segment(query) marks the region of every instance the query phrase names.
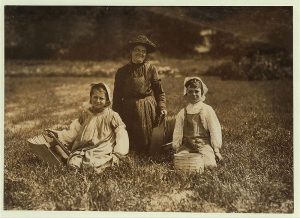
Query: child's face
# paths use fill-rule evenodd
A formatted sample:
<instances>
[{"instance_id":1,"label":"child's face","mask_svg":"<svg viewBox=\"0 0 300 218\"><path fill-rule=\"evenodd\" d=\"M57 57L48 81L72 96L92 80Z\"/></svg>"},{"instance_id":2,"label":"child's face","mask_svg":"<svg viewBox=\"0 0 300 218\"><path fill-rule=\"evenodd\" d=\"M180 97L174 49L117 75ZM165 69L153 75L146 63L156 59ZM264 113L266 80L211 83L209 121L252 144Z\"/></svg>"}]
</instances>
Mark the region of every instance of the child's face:
<instances>
[{"instance_id":1,"label":"child's face","mask_svg":"<svg viewBox=\"0 0 300 218\"><path fill-rule=\"evenodd\" d=\"M200 101L201 99L201 89L199 88L188 88L187 91L187 98L190 103L194 104Z\"/></svg>"},{"instance_id":2,"label":"child's face","mask_svg":"<svg viewBox=\"0 0 300 218\"><path fill-rule=\"evenodd\" d=\"M103 109L105 107L107 99L106 100L105 92L103 91L94 91L91 97L91 101L92 107L99 110L99 109Z\"/></svg>"}]
</instances>

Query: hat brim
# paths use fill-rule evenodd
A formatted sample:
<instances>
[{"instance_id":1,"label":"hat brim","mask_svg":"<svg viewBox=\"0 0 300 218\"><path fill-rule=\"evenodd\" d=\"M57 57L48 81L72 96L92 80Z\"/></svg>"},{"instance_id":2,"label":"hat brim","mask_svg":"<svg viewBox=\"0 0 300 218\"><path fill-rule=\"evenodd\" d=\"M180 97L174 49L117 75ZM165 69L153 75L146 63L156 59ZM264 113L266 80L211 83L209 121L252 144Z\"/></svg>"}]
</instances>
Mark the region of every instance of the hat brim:
<instances>
[{"instance_id":1,"label":"hat brim","mask_svg":"<svg viewBox=\"0 0 300 218\"><path fill-rule=\"evenodd\" d=\"M137 42L129 42L128 44L128 48L131 49L136 46L138 45L142 45L146 47L147 51L147 53L151 53L155 51L156 51L156 46L151 45L147 43Z\"/></svg>"}]
</instances>

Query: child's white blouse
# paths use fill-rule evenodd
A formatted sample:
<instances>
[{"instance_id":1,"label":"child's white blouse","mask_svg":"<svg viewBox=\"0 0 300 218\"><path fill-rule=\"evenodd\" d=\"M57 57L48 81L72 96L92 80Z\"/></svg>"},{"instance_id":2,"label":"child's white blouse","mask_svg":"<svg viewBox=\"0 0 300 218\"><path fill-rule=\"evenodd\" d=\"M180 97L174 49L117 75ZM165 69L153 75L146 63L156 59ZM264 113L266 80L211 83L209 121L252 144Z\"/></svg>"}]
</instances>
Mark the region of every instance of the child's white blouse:
<instances>
[{"instance_id":1,"label":"child's white blouse","mask_svg":"<svg viewBox=\"0 0 300 218\"><path fill-rule=\"evenodd\" d=\"M99 144L98 148L105 153L109 153L113 149L113 153L118 153L125 156L128 152L129 146L128 136L125 125L122 121L118 113L115 112L108 108L102 112L98 114L94 115L90 115L91 118L87 124L83 125L80 124L79 119L75 119L71 124L68 130L57 131L59 140L65 144L69 144L73 142L79 136L79 142L85 143L91 140L95 145Z\"/></svg>"},{"instance_id":2,"label":"child's white blouse","mask_svg":"<svg viewBox=\"0 0 300 218\"><path fill-rule=\"evenodd\" d=\"M196 114L200 112L201 121L203 125L204 128L209 131L210 135L211 145L215 152L217 152L222 145L222 136L221 127L218 119L215 112L212 108L212 107L200 101L201 102L199 102L195 104L190 104L186 107L187 113L188 114ZM184 108L177 114L176 119L175 126L173 134L173 146L174 148L178 148L182 145L183 131L185 115Z\"/></svg>"}]
</instances>

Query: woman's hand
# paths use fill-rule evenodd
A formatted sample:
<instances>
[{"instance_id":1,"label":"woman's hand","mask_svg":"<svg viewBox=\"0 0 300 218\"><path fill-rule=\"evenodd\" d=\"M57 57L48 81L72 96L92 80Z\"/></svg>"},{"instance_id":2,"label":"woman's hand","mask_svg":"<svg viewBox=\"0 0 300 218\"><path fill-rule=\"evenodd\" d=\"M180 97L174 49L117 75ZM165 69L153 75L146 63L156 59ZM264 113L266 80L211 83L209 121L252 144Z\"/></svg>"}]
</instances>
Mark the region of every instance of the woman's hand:
<instances>
[{"instance_id":1,"label":"woman's hand","mask_svg":"<svg viewBox=\"0 0 300 218\"><path fill-rule=\"evenodd\" d=\"M157 114L158 116L157 115L156 120L154 126L155 127L159 126L165 118L167 114L167 110L163 109L161 109L159 114Z\"/></svg>"},{"instance_id":2,"label":"woman's hand","mask_svg":"<svg viewBox=\"0 0 300 218\"><path fill-rule=\"evenodd\" d=\"M162 109L160 112L160 114L166 117L167 115L167 110L166 109Z\"/></svg>"}]
</instances>

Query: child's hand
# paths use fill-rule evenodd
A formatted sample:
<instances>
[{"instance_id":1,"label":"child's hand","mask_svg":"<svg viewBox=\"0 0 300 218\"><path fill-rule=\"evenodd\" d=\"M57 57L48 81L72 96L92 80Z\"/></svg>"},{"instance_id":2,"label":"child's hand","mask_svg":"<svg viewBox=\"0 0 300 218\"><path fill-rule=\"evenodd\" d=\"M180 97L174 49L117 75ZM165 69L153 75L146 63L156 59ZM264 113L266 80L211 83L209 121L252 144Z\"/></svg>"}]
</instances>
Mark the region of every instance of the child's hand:
<instances>
[{"instance_id":1,"label":"child's hand","mask_svg":"<svg viewBox=\"0 0 300 218\"><path fill-rule=\"evenodd\" d=\"M186 142L187 147L189 147L192 151L196 152L194 151L198 151L198 148L199 146L196 140L197 139L188 138L187 137Z\"/></svg>"},{"instance_id":2,"label":"child's hand","mask_svg":"<svg viewBox=\"0 0 300 218\"><path fill-rule=\"evenodd\" d=\"M56 138L58 138L58 134L54 131L50 129L45 129L45 131L49 137L52 137L53 134Z\"/></svg>"},{"instance_id":3,"label":"child's hand","mask_svg":"<svg viewBox=\"0 0 300 218\"><path fill-rule=\"evenodd\" d=\"M174 147L173 145L172 149L175 154L179 152L179 147Z\"/></svg>"},{"instance_id":4,"label":"child's hand","mask_svg":"<svg viewBox=\"0 0 300 218\"><path fill-rule=\"evenodd\" d=\"M118 166L119 164L119 158L114 154L112 154L112 166Z\"/></svg>"},{"instance_id":5,"label":"child's hand","mask_svg":"<svg viewBox=\"0 0 300 218\"><path fill-rule=\"evenodd\" d=\"M219 152L216 152L215 154L217 162L219 162L223 160L223 158Z\"/></svg>"},{"instance_id":6,"label":"child's hand","mask_svg":"<svg viewBox=\"0 0 300 218\"><path fill-rule=\"evenodd\" d=\"M197 143L194 143L190 144L190 146L193 152L198 152L199 146L199 144Z\"/></svg>"}]
</instances>

